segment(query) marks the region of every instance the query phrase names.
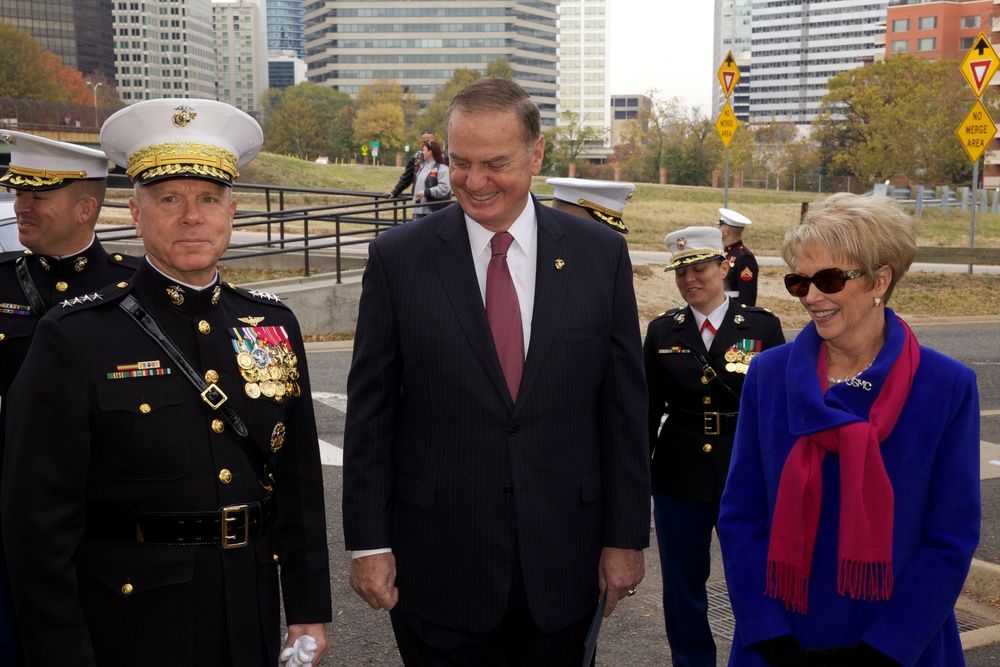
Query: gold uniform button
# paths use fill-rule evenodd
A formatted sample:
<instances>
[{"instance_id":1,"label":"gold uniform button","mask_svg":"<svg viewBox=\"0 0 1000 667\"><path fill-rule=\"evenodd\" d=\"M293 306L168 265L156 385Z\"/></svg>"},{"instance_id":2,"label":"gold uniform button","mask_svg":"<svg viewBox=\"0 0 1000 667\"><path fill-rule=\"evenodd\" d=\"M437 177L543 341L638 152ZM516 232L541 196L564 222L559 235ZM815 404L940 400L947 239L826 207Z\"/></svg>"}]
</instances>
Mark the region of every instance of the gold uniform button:
<instances>
[{"instance_id":1,"label":"gold uniform button","mask_svg":"<svg viewBox=\"0 0 1000 667\"><path fill-rule=\"evenodd\" d=\"M279 558L278 554L273 554L273 556L272 557L274 562L277 563L279 562Z\"/></svg>"},{"instance_id":2,"label":"gold uniform button","mask_svg":"<svg viewBox=\"0 0 1000 667\"><path fill-rule=\"evenodd\" d=\"M68 285L67 283L63 281L58 281L55 286L56 290L60 292L64 292L68 289Z\"/></svg>"},{"instance_id":3,"label":"gold uniform button","mask_svg":"<svg viewBox=\"0 0 1000 667\"><path fill-rule=\"evenodd\" d=\"M214 383L219 380L219 376L217 372L211 369L205 372L204 377L206 381L210 383Z\"/></svg>"},{"instance_id":4,"label":"gold uniform button","mask_svg":"<svg viewBox=\"0 0 1000 667\"><path fill-rule=\"evenodd\" d=\"M216 433L222 433L224 430L224 422L219 419L214 419L211 424L212 430Z\"/></svg>"},{"instance_id":5,"label":"gold uniform button","mask_svg":"<svg viewBox=\"0 0 1000 667\"><path fill-rule=\"evenodd\" d=\"M123 256L119 254L115 254L113 257L114 257L115 261L119 262L123 261Z\"/></svg>"},{"instance_id":6,"label":"gold uniform button","mask_svg":"<svg viewBox=\"0 0 1000 667\"><path fill-rule=\"evenodd\" d=\"M207 335L212 330L208 322L202 319L198 324L198 329L200 333Z\"/></svg>"},{"instance_id":7,"label":"gold uniform button","mask_svg":"<svg viewBox=\"0 0 1000 667\"><path fill-rule=\"evenodd\" d=\"M117 285L118 288L123 289L129 286L127 282L119 282Z\"/></svg>"},{"instance_id":8,"label":"gold uniform button","mask_svg":"<svg viewBox=\"0 0 1000 667\"><path fill-rule=\"evenodd\" d=\"M0 333L0 341L4 340L5 336L3 333Z\"/></svg>"},{"instance_id":9,"label":"gold uniform button","mask_svg":"<svg viewBox=\"0 0 1000 667\"><path fill-rule=\"evenodd\" d=\"M711 453L712 449L711 445L707 443L703 445L702 449L704 453Z\"/></svg>"},{"instance_id":10,"label":"gold uniform button","mask_svg":"<svg viewBox=\"0 0 1000 667\"><path fill-rule=\"evenodd\" d=\"M150 413L152 408L151 407L148 403L142 403L139 407L139 409L142 414L146 414Z\"/></svg>"},{"instance_id":11,"label":"gold uniform button","mask_svg":"<svg viewBox=\"0 0 1000 667\"><path fill-rule=\"evenodd\" d=\"M711 404L711 397L707 396L706 396L701 400L703 400L703 404L707 405Z\"/></svg>"},{"instance_id":12,"label":"gold uniform button","mask_svg":"<svg viewBox=\"0 0 1000 667\"><path fill-rule=\"evenodd\" d=\"M219 479L222 484L229 484L232 480L232 473L227 469L222 469L219 474Z\"/></svg>"},{"instance_id":13,"label":"gold uniform button","mask_svg":"<svg viewBox=\"0 0 1000 667\"><path fill-rule=\"evenodd\" d=\"M122 594L127 596L132 594L134 589L131 583L125 583L121 588Z\"/></svg>"}]
</instances>

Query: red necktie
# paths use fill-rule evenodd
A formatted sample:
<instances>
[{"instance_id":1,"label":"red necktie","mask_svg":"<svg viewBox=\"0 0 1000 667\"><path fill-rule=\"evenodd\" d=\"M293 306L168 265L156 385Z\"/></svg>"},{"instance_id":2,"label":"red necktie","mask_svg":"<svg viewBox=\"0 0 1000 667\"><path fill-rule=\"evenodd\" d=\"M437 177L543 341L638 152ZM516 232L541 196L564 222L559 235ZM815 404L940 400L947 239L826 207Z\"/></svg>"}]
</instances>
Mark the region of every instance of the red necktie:
<instances>
[{"instance_id":1,"label":"red necktie","mask_svg":"<svg viewBox=\"0 0 1000 667\"><path fill-rule=\"evenodd\" d=\"M700 329L700 333L703 333L706 329L712 333L713 335L717 334L717 330L711 323L707 318L703 323Z\"/></svg>"},{"instance_id":2,"label":"red necktie","mask_svg":"<svg viewBox=\"0 0 1000 667\"><path fill-rule=\"evenodd\" d=\"M491 242L492 255L487 269L486 292L486 310L500 364L512 398L516 402L518 391L523 369L524 357L523 331L519 303L507 262L507 252L513 240L512 234L506 232L495 234Z\"/></svg>"}]
</instances>

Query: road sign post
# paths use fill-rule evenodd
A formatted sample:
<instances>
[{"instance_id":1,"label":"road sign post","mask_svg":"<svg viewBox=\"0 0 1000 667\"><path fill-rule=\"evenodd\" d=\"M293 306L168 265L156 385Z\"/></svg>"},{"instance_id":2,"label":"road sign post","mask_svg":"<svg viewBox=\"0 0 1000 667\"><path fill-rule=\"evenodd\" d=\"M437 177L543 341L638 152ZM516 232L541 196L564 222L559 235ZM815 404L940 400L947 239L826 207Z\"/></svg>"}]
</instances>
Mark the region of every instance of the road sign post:
<instances>
[{"instance_id":1,"label":"road sign post","mask_svg":"<svg viewBox=\"0 0 1000 667\"><path fill-rule=\"evenodd\" d=\"M975 224L977 205L977 187L979 175L979 160L996 134L996 127L982 103L980 97L1000 65L1000 59L984 33L980 33L960 66L962 73L976 97L976 102L956 132L963 146L973 163L973 175L971 191L972 203L970 218L970 249L974 247ZM973 270L971 263L968 268L969 275Z\"/></svg>"},{"instance_id":2,"label":"road sign post","mask_svg":"<svg viewBox=\"0 0 1000 667\"><path fill-rule=\"evenodd\" d=\"M716 127L725 148L724 158L725 162L724 177L724 207L728 207L729 163L729 145L739 125L738 121L729 103L729 99L740 78L740 71L730 50L718 71L717 76L723 91L726 101L719 117L716 122Z\"/></svg>"}]
</instances>

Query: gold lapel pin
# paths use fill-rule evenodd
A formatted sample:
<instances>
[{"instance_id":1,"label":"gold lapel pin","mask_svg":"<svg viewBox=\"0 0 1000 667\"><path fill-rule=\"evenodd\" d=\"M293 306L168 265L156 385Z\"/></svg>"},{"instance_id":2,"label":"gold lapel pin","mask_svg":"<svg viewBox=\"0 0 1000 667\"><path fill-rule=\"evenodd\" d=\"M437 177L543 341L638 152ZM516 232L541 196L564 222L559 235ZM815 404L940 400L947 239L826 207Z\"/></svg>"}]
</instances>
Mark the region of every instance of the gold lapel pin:
<instances>
[{"instance_id":1,"label":"gold lapel pin","mask_svg":"<svg viewBox=\"0 0 1000 667\"><path fill-rule=\"evenodd\" d=\"M554 263L554 265L557 270L561 270L565 265L565 263L563 259L556 259Z\"/></svg>"}]
</instances>

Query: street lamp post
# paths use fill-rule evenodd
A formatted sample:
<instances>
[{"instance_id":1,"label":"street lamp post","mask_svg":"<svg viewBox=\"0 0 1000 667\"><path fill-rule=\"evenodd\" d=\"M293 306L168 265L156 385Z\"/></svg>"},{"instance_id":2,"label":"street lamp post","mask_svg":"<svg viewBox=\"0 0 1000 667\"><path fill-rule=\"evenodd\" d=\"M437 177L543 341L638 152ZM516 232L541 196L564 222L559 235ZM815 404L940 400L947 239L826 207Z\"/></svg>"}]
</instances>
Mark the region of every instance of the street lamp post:
<instances>
[{"instance_id":1,"label":"street lamp post","mask_svg":"<svg viewBox=\"0 0 1000 667\"><path fill-rule=\"evenodd\" d=\"M104 82L97 82L96 84L92 84L89 80L85 83L89 86L92 86L93 90L94 118L95 116L95 128L99 128L98 118L97 95L97 90Z\"/></svg>"}]
</instances>

